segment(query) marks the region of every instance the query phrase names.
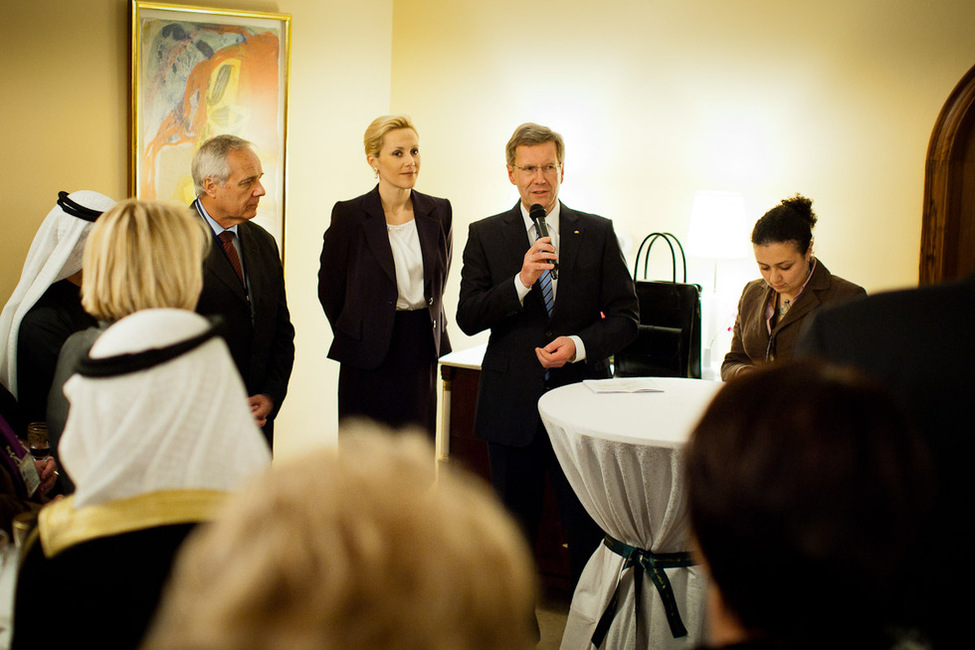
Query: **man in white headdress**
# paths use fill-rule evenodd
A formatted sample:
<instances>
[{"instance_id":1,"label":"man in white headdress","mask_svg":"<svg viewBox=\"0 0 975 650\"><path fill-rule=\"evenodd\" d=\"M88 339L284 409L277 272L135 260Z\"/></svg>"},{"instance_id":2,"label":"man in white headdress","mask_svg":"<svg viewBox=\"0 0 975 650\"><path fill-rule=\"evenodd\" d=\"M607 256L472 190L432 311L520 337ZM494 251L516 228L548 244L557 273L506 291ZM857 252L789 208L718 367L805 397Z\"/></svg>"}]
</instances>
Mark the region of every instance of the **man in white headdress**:
<instances>
[{"instance_id":1,"label":"man in white headdress","mask_svg":"<svg viewBox=\"0 0 975 650\"><path fill-rule=\"evenodd\" d=\"M94 219L117 203L113 199L92 190L83 190L70 193L60 192L57 203L41 224L29 250L19 282L0 315L0 380L18 400L28 422L45 420L46 401L61 345L72 333L95 325L94 319L85 313L80 304L80 289L83 248Z\"/></svg>"},{"instance_id":2,"label":"man in white headdress","mask_svg":"<svg viewBox=\"0 0 975 650\"><path fill-rule=\"evenodd\" d=\"M63 390L72 404L60 446L61 459L76 483L75 493L40 510L37 530L26 541L16 597L13 647L29 647L42 628L45 646L72 647L88 641L104 647L136 647L152 615L176 551L192 528L213 517L227 496L270 467L270 451L250 412L244 387L224 342L206 318L184 309L145 309L119 320L100 335ZM57 625L49 626L51 593L58 594Z\"/></svg>"}]
</instances>

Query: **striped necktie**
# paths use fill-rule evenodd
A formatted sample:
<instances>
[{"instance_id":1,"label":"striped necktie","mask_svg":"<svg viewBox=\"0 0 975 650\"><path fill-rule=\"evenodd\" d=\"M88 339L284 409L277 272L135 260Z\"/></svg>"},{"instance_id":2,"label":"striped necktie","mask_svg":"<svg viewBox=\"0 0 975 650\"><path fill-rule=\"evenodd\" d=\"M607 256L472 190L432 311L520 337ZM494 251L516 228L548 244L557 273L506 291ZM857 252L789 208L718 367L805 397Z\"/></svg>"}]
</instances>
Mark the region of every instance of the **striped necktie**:
<instances>
[{"instance_id":1,"label":"striped necktie","mask_svg":"<svg viewBox=\"0 0 975 650\"><path fill-rule=\"evenodd\" d=\"M538 283L540 288L547 313L550 319L554 308L554 290L550 271L547 269L542 272L538 280ZM545 381L549 380L551 371L546 369L544 375Z\"/></svg>"},{"instance_id":2,"label":"striped necktie","mask_svg":"<svg viewBox=\"0 0 975 650\"><path fill-rule=\"evenodd\" d=\"M554 306L554 294L550 272L547 268L539 278L538 282L542 293L542 295L547 312L551 318Z\"/></svg>"},{"instance_id":3,"label":"striped necktie","mask_svg":"<svg viewBox=\"0 0 975 650\"><path fill-rule=\"evenodd\" d=\"M222 231L218 237L221 242L224 251L239 279L243 283L244 281L241 263L233 241L234 237L234 233L230 231Z\"/></svg>"},{"instance_id":4,"label":"striped necktie","mask_svg":"<svg viewBox=\"0 0 975 650\"><path fill-rule=\"evenodd\" d=\"M554 307L554 289L550 272L547 268L541 275L538 280L539 285L541 290L545 306L549 317L551 317ZM536 230L536 240L539 238Z\"/></svg>"}]
</instances>

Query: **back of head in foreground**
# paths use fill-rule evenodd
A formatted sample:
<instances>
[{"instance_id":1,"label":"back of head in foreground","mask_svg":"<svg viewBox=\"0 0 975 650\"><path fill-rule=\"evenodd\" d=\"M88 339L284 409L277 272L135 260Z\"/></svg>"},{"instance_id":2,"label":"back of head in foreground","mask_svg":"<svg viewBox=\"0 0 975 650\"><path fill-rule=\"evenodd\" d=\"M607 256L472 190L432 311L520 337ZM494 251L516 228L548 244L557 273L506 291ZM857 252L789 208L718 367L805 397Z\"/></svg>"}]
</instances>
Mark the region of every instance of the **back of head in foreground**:
<instances>
[{"instance_id":1,"label":"back of head in foreground","mask_svg":"<svg viewBox=\"0 0 975 650\"><path fill-rule=\"evenodd\" d=\"M84 251L84 275L82 289L82 304L87 312L102 321L113 322L142 309L159 308L195 309L202 287L202 264L210 240L203 223L190 208L169 202L128 199L119 203L100 218L93 228Z\"/></svg>"},{"instance_id":2,"label":"back of head in foreground","mask_svg":"<svg viewBox=\"0 0 975 650\"><path fill-rule=\"evenodd\" d=\"M245 390L218 328L196 313L178 309L143 309L116 322L98 338L77 372L65 385L65 392L72 405L61 444L61 459L77 484L71 505L77 509L167 490L234 490L269 465L270 453L248 410Z\"/></svg>"},{"instance_id":3,"label":"back of head in foreground","mask_svg":"<svg viewBox=\"0 0 975 650\"><path fill-rule=\"evenodd\" d=\"M864 640L858 647L882 646L902 633L902 596L910 591L917 558L910 557L929 512L932 493L932 470L919 438L887 395L851 372L811 362L796 362L764 369L725 386L712 402L692 436L686 458L692 523L697 542L718 592L712 593L712 631L715 644L762 638L787 647L822 647L823 641L842 645L855 638Z\"/></svg>"},{"instance_id":4,"label":"back of head in foreground","mask_svg":"<svg viewBox=\"0 0 975 650\"><path fill-rule=\"evenodd\" d=\"M443 468L435 479L432 449L419 433L396 436L361 429L343 436L341 448L312 453L300 459L277 464L267 476L236 498L220 518L185 545L147 648L253 648L516 649L534 646L533 609L536 590L533 562L515 524L494 499L489 489L466 475Z\"/></svg>"},{"instance_id":5,"label":"back of head in foreground","mask_svg":"<svg viewBox=\"0 0 975 650\"><path fill-rule=\"evenodd\" d=\"M88 641L101 647L134 647L143 636L157 606L174 557L189 530L199 522L211 519L229 495L269 467L271 453L250 415L243 386L223 340L205 318L190 311L174 309L143 309L114 323L96 341L64 388L73 405L60 449L64 465L77 481L76 493L39 510L37 533L25 541L15 597L13 647L76 647ZM57 625L50 625L52 594L57 602Z\"/></svg>"},{"instance_id":6,"label":"back of head in foreground","mask_svg":"<svg viewBox=\"0 0 975 650\"><path fill-rule=\"evenodd\" d=\"M139 311L154 308L192 310L196 306L202 286L203 254L210 242L201 219L188 207L169 202L126 199L102 214L92 228L84 248L81 304L86 312L104 324L113 323ZM52 445L59 449L70 408L62 389L101 332L97 327L76 332L60 346L57 365L52 374L46 397L46 419ZM71 473L71 481L77 478Z\"/></svg>"}]
</instances>

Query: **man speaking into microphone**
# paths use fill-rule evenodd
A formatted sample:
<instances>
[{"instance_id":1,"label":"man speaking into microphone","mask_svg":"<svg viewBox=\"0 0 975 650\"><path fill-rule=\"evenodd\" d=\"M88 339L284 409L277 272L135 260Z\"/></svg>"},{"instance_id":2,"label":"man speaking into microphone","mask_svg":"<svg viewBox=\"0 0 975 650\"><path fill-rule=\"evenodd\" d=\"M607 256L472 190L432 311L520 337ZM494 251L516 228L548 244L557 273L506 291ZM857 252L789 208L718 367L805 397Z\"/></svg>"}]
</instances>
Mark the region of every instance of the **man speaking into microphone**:
<instances>
[{"instance_id":1,"label":"man speaking into microphone","mask_svg":"<svg viewBox=\"0 0 975 650\"><path fill-rule=\"evenodd\" d=\"M519 189L520 201L510 210L471 224L464 255L457 323L468 336L490 329L490 340L483 360L474 432L488 443L493 487L519 521L534 547L541 513L546 472L550 473L569 546L571 578L573 591L585 564L600 542L602 534L571 489L556 458L536 406L545 390L587 379L610 377L609 356L629 344L637 336L638 308L636 294L610 220L570 209L557 199L564 172L564 142L561 135L544 126L528 122L518 127L505 147L509 181Z\"/></svg>"}]
</instances>

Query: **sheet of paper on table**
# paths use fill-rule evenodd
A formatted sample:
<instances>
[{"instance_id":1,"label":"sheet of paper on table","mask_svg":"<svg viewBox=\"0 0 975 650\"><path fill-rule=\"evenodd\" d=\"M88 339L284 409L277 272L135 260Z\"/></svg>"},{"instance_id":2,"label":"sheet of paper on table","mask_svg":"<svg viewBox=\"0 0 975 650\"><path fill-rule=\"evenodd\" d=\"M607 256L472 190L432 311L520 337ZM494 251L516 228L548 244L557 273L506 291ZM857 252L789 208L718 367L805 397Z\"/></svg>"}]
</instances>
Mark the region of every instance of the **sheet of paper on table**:
<instances>
[{"instance_id":1,"label":"sheet of paper on table","mask_svg":"<svg viewBox=\"0 0 975 650\"><path fill-rule=\"evenodd\" d=\"M639 378L616 378L593 380L583 380L584 384L595 393L634 393L663 392L662 389L654 385L653 379L649 378L637 377Z\"/></svg>"}]
</instances>

